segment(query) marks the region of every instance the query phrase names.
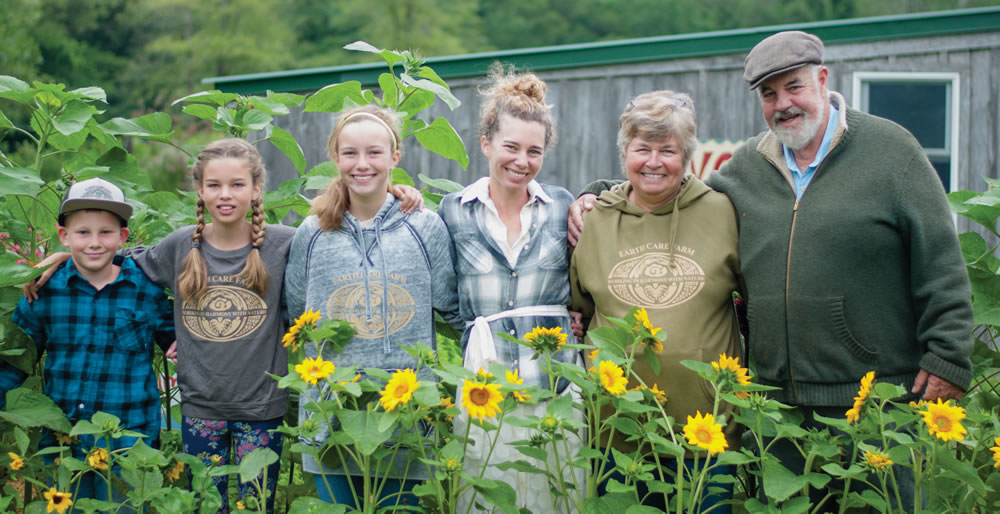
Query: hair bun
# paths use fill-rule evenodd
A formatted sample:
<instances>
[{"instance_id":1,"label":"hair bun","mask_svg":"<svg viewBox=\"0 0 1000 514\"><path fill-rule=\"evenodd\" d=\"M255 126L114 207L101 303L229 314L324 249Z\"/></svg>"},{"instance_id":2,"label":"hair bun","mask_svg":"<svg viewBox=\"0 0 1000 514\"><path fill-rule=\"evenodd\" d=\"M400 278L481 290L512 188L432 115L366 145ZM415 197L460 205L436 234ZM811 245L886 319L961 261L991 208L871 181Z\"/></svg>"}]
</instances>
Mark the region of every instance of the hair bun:
<instances>
[{"instance_id":1,"label":"hair bun","mask_svg":"<svg viewBox=\"0 0 1000 514\"><path fill-rule=\"evenodd\" d=\"M547 88L546 83L532 73L528 73L518 77L510 86L510 94L515 95L523 96L537 103L544 103L545 95Z\"/></svg>"}]
</instances>

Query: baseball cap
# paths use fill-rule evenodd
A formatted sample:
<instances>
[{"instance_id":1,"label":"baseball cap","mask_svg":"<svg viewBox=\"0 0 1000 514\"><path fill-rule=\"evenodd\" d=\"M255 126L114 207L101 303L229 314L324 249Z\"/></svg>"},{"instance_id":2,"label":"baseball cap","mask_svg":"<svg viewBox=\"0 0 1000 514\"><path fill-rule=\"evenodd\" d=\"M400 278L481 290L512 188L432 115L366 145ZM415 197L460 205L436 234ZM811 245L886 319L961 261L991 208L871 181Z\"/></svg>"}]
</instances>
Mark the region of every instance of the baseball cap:
<instances>
[{"instance_id":1,"label":"baseball cap","mask_svg":"<svg viewBox=\"0 0 1000 514\"><path fill-rule=\"evenodd\" d=\"M749 84L751 90L755 89L772 76L792 70L808 64L823 64L824 46L821 40L814 35L800 31L785 31L777 33L766 38L756 45L746 57L743 77Z\"/></svg>"},{"instance_id":2,"label":"baseball cap","mask_svg":"<svg viewBox=\"0 0 1000 514\"><path fill-rule=\"evenodd\" d=\"M64 226L66 214L77 211L91 209L108 211L120 217L126 226L133 210L132 206L125 202L125 198L121 189L109 182L99 178L93 178L73 184L67 191L61 204L58 217L59 224Z\"/></svg>"}]
</instances>

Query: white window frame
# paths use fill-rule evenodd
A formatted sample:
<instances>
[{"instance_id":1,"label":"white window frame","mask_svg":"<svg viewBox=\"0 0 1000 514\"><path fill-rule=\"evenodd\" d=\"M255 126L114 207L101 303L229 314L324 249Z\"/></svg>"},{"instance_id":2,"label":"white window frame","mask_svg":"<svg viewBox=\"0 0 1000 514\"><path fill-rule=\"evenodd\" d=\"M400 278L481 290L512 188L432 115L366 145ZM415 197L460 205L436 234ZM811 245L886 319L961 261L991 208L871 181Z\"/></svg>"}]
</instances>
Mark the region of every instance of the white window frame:
<instances>
[{"instance_id":1,"label":"white window frame","mask_svg":"<svg viewBox=\"0 0 1000 514\"><path fill-rule=\"evenodd\" d=\"M960 74L955 72L885 72L855 71L852 78L852 104L855 109L868 112L868 104L864 86L866 83L879 82L905 82L918 83L922 82L939 83L950 83L950 101L946 108L946 125L945 130L949 137L944 150L948 152L950 157L950 167L949 171L950 181L949 191L954 192L959 190L958 180L959 160L959 138Z\"/></svg>"}]
</instances>

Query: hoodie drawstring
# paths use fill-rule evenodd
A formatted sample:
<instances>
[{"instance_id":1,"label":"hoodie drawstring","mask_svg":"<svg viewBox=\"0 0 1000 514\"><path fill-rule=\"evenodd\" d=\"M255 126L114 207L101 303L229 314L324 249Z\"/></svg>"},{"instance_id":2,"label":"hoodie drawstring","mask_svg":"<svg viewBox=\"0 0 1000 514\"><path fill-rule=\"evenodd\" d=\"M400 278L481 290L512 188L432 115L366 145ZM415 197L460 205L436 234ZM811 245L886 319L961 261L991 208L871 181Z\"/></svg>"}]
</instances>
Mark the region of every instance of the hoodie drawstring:
<instances>
[{"instance_id":1,"label":"hoodie drawstring","mask_svg":"<svg viewBox=\"0 0 1000 514\"><path fill-rule=\"evenodd\" d=\"M381 256L381 264L383 288L382 303L383 343L384 353L390 353L392 348L388 336L388 313L389 287L387 274L386 261L383 248L381 242L382 218L376 216L375 221L375 230L376 244Z\"/></svg>"}]
</instances>

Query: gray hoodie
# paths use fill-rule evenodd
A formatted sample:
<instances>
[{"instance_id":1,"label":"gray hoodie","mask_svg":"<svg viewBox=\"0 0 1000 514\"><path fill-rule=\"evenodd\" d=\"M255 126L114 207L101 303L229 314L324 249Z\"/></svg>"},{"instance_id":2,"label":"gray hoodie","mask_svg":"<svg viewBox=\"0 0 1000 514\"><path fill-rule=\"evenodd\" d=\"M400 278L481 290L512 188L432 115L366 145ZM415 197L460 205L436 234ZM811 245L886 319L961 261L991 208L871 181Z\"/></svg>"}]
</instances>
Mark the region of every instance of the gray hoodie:
<instances>
[{"instance_id":1,"label":"gray hoodie","mask_svg":"<svg viewBox=\"0 0 1000 514\"><path fill-rule=\"evenodd\" d=\"M358 332L340 354L334 355L329 347L324 348L323 358L339 366L358 366L359 370L370 367L393 371L406 368L416 369L416 360L402 348L422 342L436 349L434 309L450 323L459 327L456 280L449 249L450 241L447 229L436 213L426 210L410 215L400 213L398 200L389 195L375 217L365 224L346 212L341 229L321 232L316 215L306 218L295 233L285 274L286 300L291 318L297 317L307 309L319 311L324 318L350 321ZM320 472L320 466L309 455L303 455L304 469L314 473ZM301 407L309 400L301 398L299 415L300 423L313 415ZM409 478L419 478L424 465L414 464L408 474ZM435 380L427 368L419 373L419 380ZM316 348L307 344L306 355L311 358L317 357ZM325 430L316 439L323 442L328 436ZM317 400L318 391L310 388L310 396ZM328 474L342 471L325 469Z\"/></svg>"}]
</instances>

